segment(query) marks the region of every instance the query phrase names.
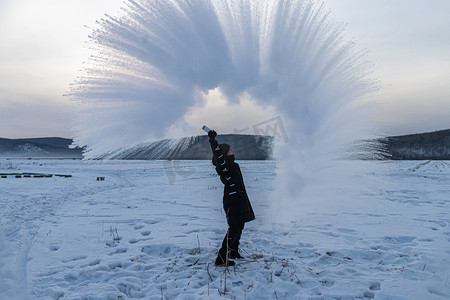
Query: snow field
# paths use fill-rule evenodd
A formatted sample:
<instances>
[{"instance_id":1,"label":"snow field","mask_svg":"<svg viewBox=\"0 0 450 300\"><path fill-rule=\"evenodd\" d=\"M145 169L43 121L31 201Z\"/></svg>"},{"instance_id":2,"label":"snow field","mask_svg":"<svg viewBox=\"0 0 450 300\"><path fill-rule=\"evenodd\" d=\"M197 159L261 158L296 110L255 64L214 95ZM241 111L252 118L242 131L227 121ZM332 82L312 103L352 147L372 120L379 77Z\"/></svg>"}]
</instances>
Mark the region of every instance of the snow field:
<instances>
[{"instance_id":1,"label":"snow field","mask_svg":"<svg viewBox=\"0 0 450 300\"><path fill-rule=\"evenodd\" d=\"M161 162L114 161L90 163L64 160L58 161L0 160L0 167L28 172L73 174L73 178L41 178L1 179L0 299L373 299L450 299L450 276L449 164L445 162L347 162L347 167L353 170L355 189L349 189L324 181L322 188L328 187L332 196L319 199L299 199L299 203L287 208L296 213L288 216L275 209L268 197L276 175L274 162L248 161L240 162L247 188L257 219L246 224L241 241L241 252L246 258L227 270L214 267L215 255L226 231L225 217L221 209L222 186L209 161ZM97 176L104 176L106 181L96 181Z\"/></svg>"}]
</instances>

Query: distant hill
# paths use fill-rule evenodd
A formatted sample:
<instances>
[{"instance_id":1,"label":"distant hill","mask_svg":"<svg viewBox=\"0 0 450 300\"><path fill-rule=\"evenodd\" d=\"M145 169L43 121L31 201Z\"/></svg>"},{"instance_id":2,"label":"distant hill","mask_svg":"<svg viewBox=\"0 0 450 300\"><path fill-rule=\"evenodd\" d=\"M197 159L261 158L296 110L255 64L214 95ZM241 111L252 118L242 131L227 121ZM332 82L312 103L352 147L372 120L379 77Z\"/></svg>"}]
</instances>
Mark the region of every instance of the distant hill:
<instances>
[{"instance_id":1,"label":"distant hill","mask_svg":"<svg viewBox=\"0 0 450 300\"><path fill-rule=\"evenodd\" d=\"M450 129L434 132L388 137L374 141L367 142L364 151L370 155L364 157L379 157L383 159L402 160L450 160ZM165 140L149 143L143 143L131 148L119 150L100 158L138 160L163 159L178 160L185 159L198 160L211 159L211 152L207 135L173 140ZM72 143L72 139L57 138L5 139L0 137L0 158L52 158L79 159L83 158L82 148L68 148ZM227 143L231 145L238 160L263 160L272 159L273 137L254 135L219 135L217 139L222 143ZM370 154L377 152L378 156Z\"/></svg>"},{"instance_id":2,"label":"distant hill","mask_svg":"<svg viewBox=\"0 0 450 300\"><path fill-rule=\"evenodd\" d=\"M72 149L68 147L73 143L71 139L60 138L56 137L50 137L48 138L38 138L16 139L10 139L0 138L0 158L57 158L59 159L64 158L69 159L67 158L82 159L82 148L76 148Z\"/></svg>"},{"instance_id":3,"label":"distant hill","mask_svg":"<svg viewBox=\"0 0 450 300\"><path fill-rule=\"evenodd\" d=\"M189 159L195 160L200 159L211 159L211 151L207 135L173 140L163 140L155 142L141 144L131 148L119 150L104 157L99 158L134 160L165 159L177 160L182 159L186 160ZM81 148L70 149L69 147L72 143L72 139L56 138L5 139L0 137L0 158L68 158L79 159L83 158L82 152ZM227 143L231 145L236 155L236 159L243 160L266 160L272 158L272 137L251 135L220 135L217 139L222 143Z\"/></svg>"},{"instance_id":4,"label":"distant hill","mask_svg":"<svg viewBox=\"0 0 450 300\"><path fill-rule=\"evenodd\" d=\"M399 136L394 136L378 140L383 145L386 152L384 156L385 159L402 160L450 160L450 129L446 130L424 133Z\"/></svg>"},{"instance_id":5,"label":"distant hill","mask_svg":"<svg viewBox=\"0 0 450 300\"><path fill-rule=\"evenodd\" d=\"M154 159L185 160L208 160L212 158L211 148L208 140L208 136L204 135L203 136L191 137L172 140L168 139L150 143L145 143L126 149L117 151L100 158L121 159L143 160ZM230 144L235 154L237 160L265 160L272 159L273 138L269 136L251 135L242 135L230 134L228 135L218 135L217 140L221 143L225 143Z\"/></svg>"}]
</instances>

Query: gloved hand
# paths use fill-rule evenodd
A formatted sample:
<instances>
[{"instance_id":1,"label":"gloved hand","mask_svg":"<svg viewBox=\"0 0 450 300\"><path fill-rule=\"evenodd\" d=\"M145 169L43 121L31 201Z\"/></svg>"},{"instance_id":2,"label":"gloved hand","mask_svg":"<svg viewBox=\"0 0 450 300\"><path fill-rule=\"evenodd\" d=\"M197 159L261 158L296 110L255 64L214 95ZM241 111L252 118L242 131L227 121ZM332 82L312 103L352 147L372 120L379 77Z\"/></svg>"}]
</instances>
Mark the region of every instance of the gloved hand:
<instances>
[{"instance_id":1,"label":"gloved hand","mask_svg":"<svg viewBox=\"0 0 450 300\"><path fill-rule=\"evenodd\" d=\"M208 135L210 140L214 140L217 135L217 133L213 130L212 130L208 132Z\"/></svg>"}]
</instances>

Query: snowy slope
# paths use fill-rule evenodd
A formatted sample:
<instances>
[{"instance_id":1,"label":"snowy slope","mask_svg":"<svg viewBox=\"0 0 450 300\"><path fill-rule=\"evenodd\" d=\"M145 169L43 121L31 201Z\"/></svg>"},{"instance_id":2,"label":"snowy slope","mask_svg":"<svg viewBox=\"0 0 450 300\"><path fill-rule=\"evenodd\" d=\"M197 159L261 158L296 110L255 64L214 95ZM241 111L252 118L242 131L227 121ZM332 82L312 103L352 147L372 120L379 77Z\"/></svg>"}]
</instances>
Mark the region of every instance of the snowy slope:
<instances>
[{"instance_id":1,"label":"snowy slope","mask_svg":"<svg viewBox=\"0 0 450 300\"><path fill-rule=\"evenodd\" d=\"M48 159L67 158L75 158L82 159L82 149L77 147L73 149L68 147L73 143L71 139L52 137L46 138L37 138L15 139L10 139L0 138L0 158L44 158Z\"/></svg>"},{"instance_id":2,"label":"snowy slope","mask_svg":"<svg viewBox=\"0 0 450 300\"><path fill-rule=\"evenodd\" d=\"M345 162L345 167L351 171L354 187L350 189L324 181L322 187L332 196L314 200L306 198L289 208L295 217L291 220L276 210L268 196L275 178L275 163L267 161L244 161L240 163L257 219L247 224L242 237L241 251L246 258L226 272L212 264L215 254L227 228L221 205L222 186L209 161L184 161L179 163L165 161L117 161L88 163L80 161L14 161L0 161L0 171L10 171L71 174L73 178L0 178L0 299L312 299L450 299L450 251L449 188L450 166L448 162ZM105 177L105 181L96 181L98 176ZM226 296L220 296L226 287Z\"/></svg>"},{"instance_id":3,"label":"snowy slope","mask_svg":"<svg viewBox=\"0 0 450 300\"><path fill-rule=\"evenodd\" d=\"M388 158L390 159L403 160L405 159L420 160L430 159L439 160L437 159L446 160L450 159L450 129L425 133L400 136L392 136L378 141L386 146L386 150L389 154Z\"/></svg>"}]
</instances>

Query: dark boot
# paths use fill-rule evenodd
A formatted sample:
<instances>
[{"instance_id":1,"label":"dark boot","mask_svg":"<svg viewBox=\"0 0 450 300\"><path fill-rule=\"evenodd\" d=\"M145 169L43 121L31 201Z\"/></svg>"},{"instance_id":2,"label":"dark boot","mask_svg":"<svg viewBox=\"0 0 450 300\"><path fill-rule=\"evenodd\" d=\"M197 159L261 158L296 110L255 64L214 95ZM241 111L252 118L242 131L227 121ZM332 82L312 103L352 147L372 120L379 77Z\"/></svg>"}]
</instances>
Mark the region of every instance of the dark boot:
<instances>
[{"instance_id":1,"label":"dark boot","mask_svg":"<svg viewBox=\"0 0 450 300\"><path fill-rule=\"evenodd\" d=\"M240 255L241 254L237 251L233 250L229 251L231 252L229 258L234 259L243 259L244 257Z\"/></svg>"},{"instance_id":2,"label":"dark boot","mask_svg":"<svg viewBox=\"0 0 450 300\"><path fill-rule=\"evenodd\" d=\"M219 251L218 255L215 262L215 266L223 266L227 267L230 266L234 266L235 264L235 262L231 260L227 260L225 254Z\"/></svg>"}]
</instances>

